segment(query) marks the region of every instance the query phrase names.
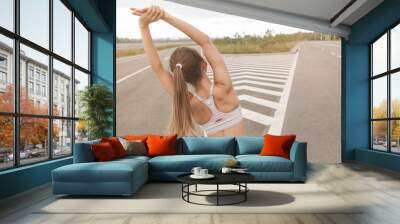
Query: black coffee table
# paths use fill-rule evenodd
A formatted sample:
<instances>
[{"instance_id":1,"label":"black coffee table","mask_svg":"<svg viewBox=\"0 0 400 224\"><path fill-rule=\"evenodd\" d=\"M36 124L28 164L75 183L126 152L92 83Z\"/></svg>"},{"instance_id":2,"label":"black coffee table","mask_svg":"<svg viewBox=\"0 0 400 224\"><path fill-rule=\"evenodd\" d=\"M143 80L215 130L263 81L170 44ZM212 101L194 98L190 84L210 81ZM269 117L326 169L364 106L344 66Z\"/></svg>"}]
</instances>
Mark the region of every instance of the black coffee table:
<instances>
[{"instance_id":1,"label":"black coffee table","mask_svg":"<svg viewBox=\"0 0 400 224\"><path fill-rule=\"evenodd\" d=\"M211 179L194 179L190 177L191 173L186 174L178 175L177 180L182 183L182 199L189 203L201 205L215 205L219 206L228 205L232 205L244 202L247 200L247 193L249 190L246 184L255 180L255 178L253 175L245 173L233 173L225 174L219 173L213 174L215 177ZM190 200L190 196L216 197L216 204L207 204L197 203ZM234 196L241 196L239 200L229 203L220 203L221 197L231 197ZM216 185L216 190L198 190L197 185ZM238 190L228 190L220 189L220 185L234 185L238 186ZM194 186L192 185L196 186L194 191L190 191L190 186ZM206 194L204 193L215 192L215 194Z\"/></svg>"}]
</instances>

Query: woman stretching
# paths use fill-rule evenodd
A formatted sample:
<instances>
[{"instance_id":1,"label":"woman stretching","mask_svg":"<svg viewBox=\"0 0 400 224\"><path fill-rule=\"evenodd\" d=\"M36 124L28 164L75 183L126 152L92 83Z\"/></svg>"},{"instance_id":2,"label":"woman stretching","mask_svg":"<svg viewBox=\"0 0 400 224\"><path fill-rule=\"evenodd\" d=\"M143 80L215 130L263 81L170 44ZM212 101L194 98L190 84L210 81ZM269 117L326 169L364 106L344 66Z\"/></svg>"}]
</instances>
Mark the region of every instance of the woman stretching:
<instances>
[{"instance_id":1,"label":"woman stretching","mask_svg":"<svg viewBox=\"0 0 400 224\"><path fill-rule=\"evenodd\" d=\"M191 25L181 20L170 15L160 8L155 6L151 7L142 9L131 9L134 15L140 16L139 23L144 47L150 66L157 76L166 92L172 97L172 115L170 125L170 133L176 133L180 136L196 135L197 123L206 136L237 136L246 134L242 118L242 114L239 100L235 92L226 66L222 57L208 36ZM149 24L161 19L183 32L202 48L205 59L193 48L185 47L176 48L170 57L169 63L170 71L165 70L153 43L149 28ZM214 84L210 81L207 75L207 62L210 64L214 74Z\"/></svg>"}]
</instances>

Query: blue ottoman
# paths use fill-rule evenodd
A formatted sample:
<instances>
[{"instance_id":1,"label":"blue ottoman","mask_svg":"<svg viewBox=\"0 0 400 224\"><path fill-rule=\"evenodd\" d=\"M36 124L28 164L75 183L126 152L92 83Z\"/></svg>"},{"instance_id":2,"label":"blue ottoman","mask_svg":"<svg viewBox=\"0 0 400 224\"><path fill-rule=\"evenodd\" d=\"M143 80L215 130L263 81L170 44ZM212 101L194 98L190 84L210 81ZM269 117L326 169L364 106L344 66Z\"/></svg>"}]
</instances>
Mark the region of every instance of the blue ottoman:
<instances>
[{"instance_id":1,"label":"blue ottoman","mask_svg":"<svg viewBox=\"0 0 400 224\"><path fill-rule=\"evenodd\" d=\"M104 162L77 163L57 168L52 171L53 183L53 193L56 194L79 195L131 195L137 191L141 186L147 182L148 178L148 166L146 158L128 158L130 157L119 160Z\"/></svg>"}]
</instances>

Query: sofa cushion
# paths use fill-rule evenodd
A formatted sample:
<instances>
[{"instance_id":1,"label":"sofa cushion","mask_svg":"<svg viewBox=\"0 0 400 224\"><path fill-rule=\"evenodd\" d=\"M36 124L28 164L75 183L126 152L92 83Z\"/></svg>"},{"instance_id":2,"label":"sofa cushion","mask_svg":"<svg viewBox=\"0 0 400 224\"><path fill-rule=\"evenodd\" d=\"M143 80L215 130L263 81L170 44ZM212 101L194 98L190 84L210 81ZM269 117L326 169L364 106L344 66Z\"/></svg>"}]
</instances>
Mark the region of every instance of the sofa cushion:
<instances>
[{"instance_id":1,"label":"sofa cushion","mask_svg":"<svg viewBox=\"0 0 400 224\"><path fill-rule=\"evenodd\" d=\"M148 150L147 154L152 157L157 156L171 155L175 155L176 153L176 147L177 135L166 136L150 135L147 138L146 142L147 144Z\"/></svg>"},{"instance_id":2,"label":"sofa cushion","mask_svg":"<svg viewBox=\"0 0 400 224\"><path fill-rule=\"evenodd\" d=\"M236 137L236 143L237 141L236 150L236 155L253 154L259 154L261 150L263 147L264 141L263 137Z\"/></svg>"},{"instance_id":3,"label":"sofa cushion","mask_svg":"<svg viewBox=\"0 0 400 224\"><path fill-rule=\"evenodd\" d=\"M171 172L169 171L180 172L190 172L193 167L202 167L208 169L213 172L219 171L227 162L227 161L231 159L236 159L230 155L221 155L209 154L207 155L185 155L163 156L155 157L149 160L149 170L153 172L156 171Z\"/></svg>"},{"instance_id":4,"label":"sofa cushion","mask_svg":"<svg viewBox=\"0 0 400 224\"><path fill-rule=\"evenodd\" d=\"M139 140L127 140L123 138L119 138L120 141L123 146L127 156L129 155L133 155L146 156L147 154L146 142Z\"/></svg>"},{"instance_id":5,"label":"sofa cushion","mask_svg":"<svg viewBox=\"0 0 400 224\"><path fill-rule=\"evenodd\" d=\"M123 146L119 140L119 138L115 137L103 137L102 139L101 137L101 142L108 142L112 147L114 151L117 158L121 158L126 156L126 152Z\"/></svg>"},{"instance_id":6,"label":"sofa cushion","mask_svg":"<svg viewBox=\"0 0 400 224\"><path fill-rule=\"evenodd\" d=\"M235 139L231 137L182 137L177 143L177 154L193 155L206 154L216 154L235 155Z\"/></svg>"},{"instance_id":7,"label":"sofa cushion","mask_svg":"<svg viewBox=\"0 0 400 224\"><path fill-rule=\"evenodd\" d=\"M249 172L292 172L293 170L293 164L291 160L286 159L282 157L272 156L249 155L239 155L235 157L238 161L241 168L247 168Z\"/></svg>"},{"instance_id":8,"label":"sofa cushion","mask_svg":"<svg viewBox=\"0 0 400 224\"><path fill-rule=\"evenodd\" d=\"M260 153L260 155L265 156L276 156L283 157L287 159L290 159L290 150L293 143L295 141L296 135L279 135L281 136L266 134L264 137L264 144L262 149Z\"/></svg>"},{"instance_id":9,"label":"sofa cushion","mask_svg":"<svg viewBox=\"0 0 400 224\"><path fill-rule=\"evenodd\" d=\"M57 168L52 173L53 177L53 181L62 182L131 182L133 176L135 172L147 172L147 164L145 161L138 159L124 159L120 160L116 160L107 162L102 162L80 163L72 164ZM147 176L147 173L142 173Z\"/></svg>"},{"instance_id":10,"label":"sofa cushion","mask_svg":"<svg viewBox=\"0 0 400 224\"><path fill-rule=\"evenodd\" d=\"M91 149L96 159L96 161L100 161L101 162L113 160L118 158L118 157L115 153L115 151L110 143L106 142L104 142L97 144L93 144L91 145Z\"/></svg>"}]
</instances>

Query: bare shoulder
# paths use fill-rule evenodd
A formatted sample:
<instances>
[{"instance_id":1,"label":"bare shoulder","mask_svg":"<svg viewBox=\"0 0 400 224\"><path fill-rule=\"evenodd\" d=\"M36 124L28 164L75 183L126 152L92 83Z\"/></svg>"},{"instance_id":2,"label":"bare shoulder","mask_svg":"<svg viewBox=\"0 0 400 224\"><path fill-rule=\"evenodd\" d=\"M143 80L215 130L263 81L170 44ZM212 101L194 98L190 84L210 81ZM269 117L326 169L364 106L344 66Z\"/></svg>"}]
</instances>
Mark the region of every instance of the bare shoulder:
<instances>
[{"instance_id":1,"label":"bare shoulder","mask_svg":"<svg viewBox=\"0 0 400 224\"><path fill-rule=\"evenodd\" d=\"M213 92L215 103L218 109L223 112L229 112L238 107L240 103L239 104L239 99L235 92L234 88L227 89L223 87L221 88L217 86L215 86Z\"/></svg>"}]
</instances>

